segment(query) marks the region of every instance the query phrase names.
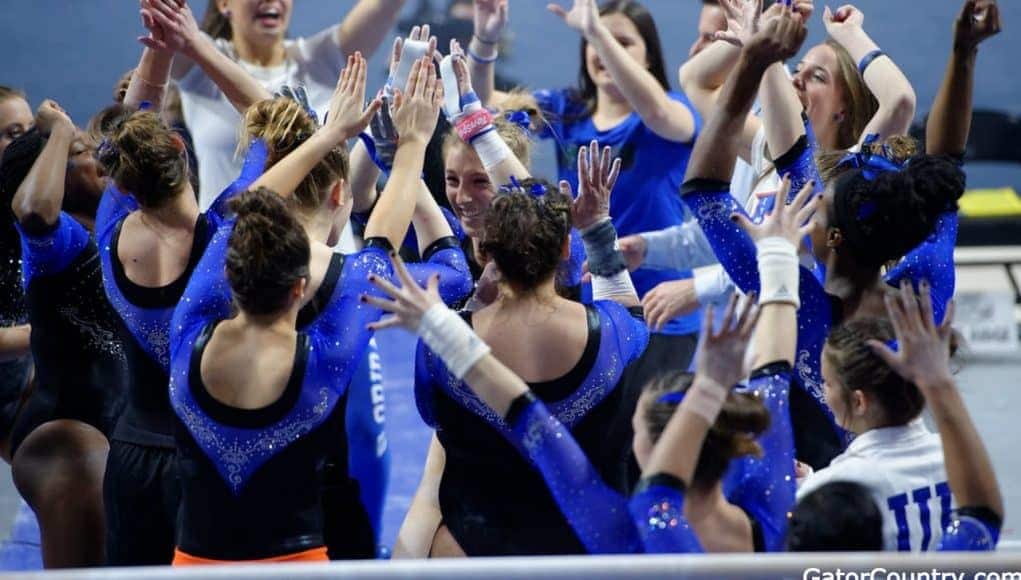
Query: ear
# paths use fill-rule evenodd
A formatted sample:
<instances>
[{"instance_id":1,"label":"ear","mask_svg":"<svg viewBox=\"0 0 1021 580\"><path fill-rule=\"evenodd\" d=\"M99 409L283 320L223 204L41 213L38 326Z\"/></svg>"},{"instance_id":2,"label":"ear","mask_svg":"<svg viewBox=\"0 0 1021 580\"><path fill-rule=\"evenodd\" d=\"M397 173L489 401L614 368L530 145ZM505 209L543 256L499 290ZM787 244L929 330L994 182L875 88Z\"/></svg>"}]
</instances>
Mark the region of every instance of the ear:
<instances>
[{"instance_id":1,"label":"ear","mask_svg":"<svg viewBox=\"0 0 1021 580\"><path fill-rule=\"evenodd\" d=\"M868 413L870 405L870 401L863 391L859 390L854 390L851 394L851 411L854 416L859 417L863 417Z\"/></svg>"},{"instance_id":2,"label":"ear","mask_svg":"<svg viewBox=\"0 0 1021 580\"><path fill-rule=\"evenodd\" d=\"M304 297L308 282L308 278L302 277L296 281L292 287L292 291L291 291L293 299L300 302Z\"/></svg>"},{"instance_id":3,"label":"ear","mask_svg":"<svg viewBox=\"0 0 1021 580\"><path fill-rule=\"evenodd\" d=\"M344 206L347 198L346 191L346 182L344 179L340 179L334 183L330 190L328 201L330 208L334 210Z\"/></svg>"},{"instance_id":4,"label":"ear","mask_svg":"<svg viewBox=\"0 0 1021 580\"><path fill-rule=\"evenodd\" d=\"M186 149L186 145L182 137L175 131L171 133L171 138L174 144L179 153L185 153Z\"/></svg>"},{"instance_id":5,"label":"ear","mask_svg":"<svg viewBox=\"0 0 1021 580\"><path fill-rule=\"evenodd\" d=\"M229 0L217 0L216 3L217 10L220 12L223 17L229 19L230 15L229 4Z\"/></svg>"},{"instance_id":6,"label":"ear","mask_svg":"<svg viewBox=\"0 0 1021 580\"><path fill-rule=\"evenodd\" d=\"M837 249L842 245L843 241L843 236L841 230L838 228L830 228L827 233L826 245L828 248Z\"/></svg>"},{"instance_id":7,"label":"ear","mask_svg":"<svg viewBox=\"0 0 1021 580\"><path fill-rule=\"evenodd\" d=\"M571 255L571 238L569 234L564 241L561 248L561 260L566 261L570 259Z\"/></svg>"}]
</instances>

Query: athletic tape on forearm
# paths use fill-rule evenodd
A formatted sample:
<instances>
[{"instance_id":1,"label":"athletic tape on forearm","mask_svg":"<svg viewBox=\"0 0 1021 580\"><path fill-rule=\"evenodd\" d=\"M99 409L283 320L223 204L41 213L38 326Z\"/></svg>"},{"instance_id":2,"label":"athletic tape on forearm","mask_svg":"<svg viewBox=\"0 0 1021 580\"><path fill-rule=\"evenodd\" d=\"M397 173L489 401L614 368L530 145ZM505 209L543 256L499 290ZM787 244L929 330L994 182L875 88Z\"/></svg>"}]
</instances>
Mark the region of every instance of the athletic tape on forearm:
<instances>
[{"instance_id":1,"label":"athletic tape on forearm","mask_svg":"<svg viewBox=\"0 0 1021 580\"><path fill-rule=\"evenodd\" d=\"M608 278L626 269L627 265L622 253L619 249L617 242L617 233L610 218L607 217L581 230L582 237L589 265L589 270L593 275Z\"/></svg>"},{"instance_id":2,"label":"athletic tape on forearm","mask_svg":"<svg viewBox=\"0 0 1021 580\"><path fill-rule=\"evenodd\" d=\"M771 303L785 303L800 307L799 290L799 261L796 246L784 238L778 237L770 237L759 240L756 244L760 282L759 304L763 305Z\"/></svg>"},{"instance_id":3,"label":"athletic tape on forearm","mask_svg":"<svg viewBox=\"0 0 1021 580\"><path fill-rule=\"evenodd\" d=\"M426 311L421 320L417 333L425 343L444 363L452 374L459 380L482 358L490 352L490 347L480 339L462 318L443 304L435 304Z\"/></svg>"},{"instance_id":4,"label":"athletic tape on forearm","mask_svg":"<svg viewBox=\"0 0 1021 580\"><path fill-rule=\"evenodd\" d=\"M411 40L405 40L402 51L400 60L395 71L388 80L386 88L391 97L394 89L405 90L414 63L427 54L429 47L429 43L425 41Z\"/></svg>"},{"instance_id":5,"label":"athletic tape on forearm","mask_svg":"<svg viewBox=\"0 0 1021 580\"><path fill-rule=\"evenodd\" d=\"M711 427L713 425L726 399L729 389L703 379L699 380L697 376L691 387L686 394L681 404L683 408L704 418Z\"/></svg>"},{"instance_id":6,"label":"athletic tape on forearm","mask_svg":"<svg viewBox=\"0 0 1021 580\"><path fill-rule=\"evenodd\" d=\"M622 297L637 296L631 277L629 272L625 269L613 275L605 277L593 274L592 279L592 285L593 299L597 300L612 299L616 297Z\"/></svg>"}]
</instances>

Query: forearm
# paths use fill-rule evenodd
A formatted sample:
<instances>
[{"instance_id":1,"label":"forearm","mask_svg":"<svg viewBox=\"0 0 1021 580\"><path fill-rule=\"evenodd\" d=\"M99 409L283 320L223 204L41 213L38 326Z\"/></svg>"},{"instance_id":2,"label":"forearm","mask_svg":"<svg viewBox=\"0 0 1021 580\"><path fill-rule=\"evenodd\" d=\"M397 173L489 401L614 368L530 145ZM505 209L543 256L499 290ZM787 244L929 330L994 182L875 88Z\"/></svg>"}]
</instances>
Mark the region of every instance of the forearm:
<instances>
[{"instance_id":1,"label":"forearm","mask_svg":"<svg viewBox=\"0 0 1021 580\"><path fill-rule=\"evenodd\" d=\"M594 32L585 37L596 51L624 97L649 128L662 137L677 141L685 141L690 140L695 131L694 119L684 105L670 99L665 90L648 70L637 65L635 61L604 26L598 26Z\"/></svg>"},{"instance_id":2,"label":"forearm","mask_svg":"<svg viewBox=\"0 0 1021 580\"><path fill-rule=\"evenodd\" d=\"M419 180L416 193L415 208L412 218L412 224L414 228L419 250L423 252L438 239L453 236L453 231L424 181Z\"/></svg>"},{"instance_id":3,"label":"forearm","mask_svg":"<svg viewBox=\"0 0 1021 580\"><path fill-rule=\"evenodd\" d=\"M495 93L495 62L483 62L476 58L469 55L468 66L472 85L477 95L483 104L487 106L492 105L491 101ZM474 36L468 46L471 52L485 60L493 59L498 56L498 45L482 42Z\"/></svg>"},{"instance_id":4,"label":"forearm","mask_svg":"<svg viewBox=\"0 0 1021 580\"><path fill-rule=\"evenodd\" d=\"M338 28L338 35L337 42L347 56L360 51L367 60L374 53L393 28L404 4L404 0L360 0L346 15Z\"/></svg>"},{"instance_id":5,"label":"forearm","mask_svg":"<svg viewBox=\"0 0 1021 580\"><path fill-rule=\"evenodd\" d=\"M445 451L434 434L430 445L423 474L411 504L398 532L393 551L393 559L414 558L423 559L429 556L435 534L442 520L438 497L439 485L445 465Z\"/></svg>"},{"instance_id":6,"label":"forearm","mask_svg":"<svg viewBox=\"0 0 1021 580\"><path fill-rule=\"evenodd\" d=\"M753 356L752 368L757 368L770 363L780 361L785 361L793 366L795 357L797 337L797 310L794 305L783 303L770 303L761 307L757 326L749 349Z\"/></svg>"},{"instance_id":7,"label":"forearm","mask_svg":"<svg viewBox=\"0 0 1021 580\"><path fill-rule=\"evenodd\" d=\"M679 79L681 88L698 110L703 117L708 117L712 112L719 90L725 82L729 73L736 64L741 53L741 49L726 42L717 41L684 63L679 70Z\"/></svg>"},{"instance_id":8,"label":"forearm","mask_svg":"<svg viewBox=\"0 0 1021 580\"><path fill-rule=\"evenodd\" d=\"M866 85L878 101L879 108L861 138L871 133L878 133L881 139L891 135L906 134L914 115L915 107L915 93L908 79L889 56L882 56L875 59L866 69L863 76ZM836 39L848 52L855 63L861 63L862 59L871 52L879 49L878 45L860 28L844 32Z\"/></svg>"},{"instance_id":9,"label":"forearm","mask_svg":"<svg viewBox=\"0 0 1021 580\"><path fill-rule=\"evenodd\" d=\"M75 128L69 124L58 124L52 131L43 150L18 188L12 200L12 210L20 224L33 223L49 226L57 223L63 202L69 148L75 134Z\"/></svg>"},{"instance_id":10,"label":"forearm","mask_svg":"<svg viewBox=\"0 0 1021 580\"><path fill-rule=\"evenodd\" d=\"M400 246L405 236L414 210L418 184L423 167L426 143L416 141L401 144L397 150L391 175L369 219L364 235L366 239L374 237L385 237L395 249Z\"/></svg>"},{"instance_id":11,"label":"forearm","mask_svg":"<svg viewBox=\"0 0 1021 580\"><path fill-rule=\"evenodd\" d=\"M143 102L149 102L156 111L161 110L164 97L169 80L174 59L173 53L157 51L145 47L139 62L132 75L124 99L124 105L133 109L139 108Z\"/></svg>"},{"instance_id":12,"label":"forearm","mask_svg":"<svg viewBox=\"0 0 1021 580\"><path fill-rule=\"evenodd\" d=\"M1002 517L1004 513L1003 500L996 478L994 469L986 448L969 415L959 392L951 379L947 378L945 384L927 390L927 401L936 423L942 441L949 484L959 506L976 507L986 507Z\"/></svg>"},{"instance_id":13,"label":"forearm","mask_svg":"<svg viewBox=\"0 0 1021 580\"><path fill-rule=\"evenodd\" d=\"M974 75L976 52L972 50L959 51L955 49L951 54L944 77L928 117L926 129L926 153L932 155L959 155L965 151L971 124Z\"/></svg>"},{"instance_id":14,"label":"forearm","mask_svg":"<svg viewBox=\"0 0 1021 580\"><path fill-rule=\"evenodd\" d=\"M350 167L348 183L352 193L352 210L356 213L364 213L369 211L375 203L378 195L376 185L381 171L372 160L364 143L358 140L355 144L350 156Z\"/></svg>"},{"instance_id":15,"label":"forearm","mask_svg":"<svg viewBox=\"0 0 1021 580\"><path fill-rule=\"evenodd\" d=\"M209 38L202 35L196 44L188 49L186 53L220 89L235 108L243 115L249 106L262 100L272 98L272 94L250 75L237 63L219 51Z\"/></svg>"},{"instance_id":16,"label":"forearm","mask_svg":"<svg viewBox=\"0 0 1021 580\"><path fill-rule=\"evenodd\" d=\"M294 151L268 169L251 185L250 189L264 187L286 198L290 196L302 181L315 167L336 145L339 139L326 130L320 130L304 142Z\"/></svg>"},{"instance_id":17,"label":"forearm","mask_svg":"<svg viewBox=\"0 0 1021 580\"><path fill-rule=\"evenodd\" d=\"M31 330L31 326L27 325L21 325L19 326L0 328L0 362L4 362L19 358L30 354L31 350L30 340Z\"/></svg>"},{"instance_id":18,"label":"forearm","mask_svg":"<svg viewBox=\"0 0 1021 580\"><path fill-rule=\"evenodd\" d=\"M747 58L743 54L724 85L718 102L694 147L684 180L701 179L711 179L728 182L730 181L741 140L746 118L752 107L762 77L769 63L759 63Z\"/></svg>"},{"instance_id":19,"label":"forearm","mask_svg":"<svg viewBox=\"0 0 1021 580\"><path fill-rule=\"evenodd\" d=\"M758 95L762 111L763 126L769 150L776 156L790 149L801 136L805 134L805 128L802 119L802 106L782 63L777 62L770 66L765 73Z\"/></svg>"},{"instance_id":20,"label":"forearm","mask_svg":"<svg viewBox=\"0 0 1021 580\"><path fill-rule=\"evenodd\" d=\"M661 230L641 234L647 249L643 265L650 268L685 270L689 270L717 263L715 254L704 233L694 220L688 220L682 224Z\"/></svg>"}]
</instances>

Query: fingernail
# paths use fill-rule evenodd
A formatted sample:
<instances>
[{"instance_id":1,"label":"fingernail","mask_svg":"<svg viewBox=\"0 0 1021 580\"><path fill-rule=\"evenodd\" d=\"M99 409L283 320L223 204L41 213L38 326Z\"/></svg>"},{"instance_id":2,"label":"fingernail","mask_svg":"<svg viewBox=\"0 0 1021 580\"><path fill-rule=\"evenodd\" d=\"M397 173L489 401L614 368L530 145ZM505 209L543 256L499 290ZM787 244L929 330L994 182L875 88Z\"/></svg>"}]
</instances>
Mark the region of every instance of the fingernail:
<instances>
[{"instance_id":1,"label":"fingernail","mask_svg":"<svg viewBox=\"0 0 1021 580\"><path fill-rule=\"evenodd\" d=\"M365 295L364 294L359 296L359 301L363 303L367 303L367 299Z\"/></svg>"},{"instance_id":2,"label":"fingernail","mask_svg":"<svg viewBox=\"0 0 1021 580\"><path fill-rule=\"evenodd\" d=\"M374 282L376 280L376 276L372 274L371 273L368 277L369 280Z\"/></svg>"}]
</instances>

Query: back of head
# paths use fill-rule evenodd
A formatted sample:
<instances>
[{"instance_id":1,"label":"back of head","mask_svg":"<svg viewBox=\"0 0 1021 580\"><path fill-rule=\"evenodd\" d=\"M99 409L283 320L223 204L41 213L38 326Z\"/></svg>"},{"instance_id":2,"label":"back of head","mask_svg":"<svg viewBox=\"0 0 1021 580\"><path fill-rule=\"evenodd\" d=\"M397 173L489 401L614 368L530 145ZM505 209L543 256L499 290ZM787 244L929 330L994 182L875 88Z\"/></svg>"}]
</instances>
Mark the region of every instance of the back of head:
<instances>
[{"instance_id":1,"label":"back of head","mask_svg":"<svg viewBox=\"0 0 1021 580\"><path fill-rule=\"evenodd\" d=\"M263 139L268 149L267 168L272 166L294 151L317 131L318 127L315 122L296 101L285 97L278 97L256 103L247 110L244 121L244 143L254 139ZM341 145L330 151L301 182L294 192L290 202L297 211L306 214L317 211L326 200L331 186L341 179L345 179L348 173L348 160L346 148Z\"/></svg>"},{"instance_id":2,"label":"back of head","mask_svg":"<svg viewBox=\"0 0 1021 580\"><path fill-rule=\"evenodd\" d=\"M768 410L760 400L751 393L730 391L719 414L706 436L690 486L699 489L709 489L720 481L733 459L748 455L761 456L762 450L755 438L769 427L770 417ZM671 371L655 378L644 387L643 394L648 396L649 402L644 411L651 442L658 441L679 404L679 399L691 386L694 377L691 373L682 371ZM667 394L677 394L667 400L661 400Z\"/></svg>"},{"instance_id":3,"label":"back of head","mask_svg":"<svg viewBox=\"0 0 1021 580\"><path fill-rule=\"evenodd\" d=\"M915 385L905 380L871 350L865 341L872 340L888 343L895 338L893 327L887 320L879 318L861 318L852 320L833 329L827 337L825 355L842 384L844 401L849 402L852 390L860 390L880 406L887 425L892 426L904 425L918 417L924 408L925 402L923 395Z\"/></svg>"},{"instance_id":4,"label":"back of head","mask_svg":"<svg viewBox=\"0 0 1021 580\"><path fill-rule=\"evenodd\" d=\"M120 116L113 120L106 139L98 152L99 159L122 192L131 193L143 208L158 208L184 192L188 182L188 165L184 142L181 137L163 123L155 112L149 111L137 111L126 117Z\"/></svg>"},{"instance_id":5,"label":"back of head","mask_svg":"<svg viewBox=\"0 0 1021 580\"><path fill-rule=\"evenodd\" d=\"M483 237L480 248L487 257L495 261L505 281L515 288L525 291L535 288L554 275L561 260L563 246L568 237L571 226L571 201L569 197L559 192L549 184L530 179L521 184L524 190L500 195L494 200L486 215ZM544 187L547 194L533 195L528 192L537 187Z\"/></svg>"},{"instance_id":6,"label":"back of head","mask_svg":"<svg viewBox=\"0 0 1021 580\"><path fill-rule=\"evenodd\" d=\"M862 76L858 71L857 64L848 51L839 43L832 39L827 39L824 43L833 50L836 56L840 92L845 105L844 117L839 126L836 146L841 149L848 149L858 142L867 125L878 110L878 101L866 85Z\"/></svg>"},{"instance_id":7,"label":"back of head","mask_svg":"<svg viewBox=\"0 0 1021 580\"><path fill-rule=\"evenodd\" d=\"M956 208L956 203L964 191L964 174L956 164L946 157L922 155L911 158L903 169L870 175L870 169L854 169L843 174L834 182L833 203L829 223L841 230L847 248L858 263L866 267L877 267L902 257L932 234L940 214Z\"/></svg>"},{"instance_id":8,"label":"back of head","mask_svg":"<svg viewBox=\"0 0 1021 580\"><path fill-rule=\"evenodd\" d=\"M787 550L793 552L881 551L883 547L883 517L869 490L860 484L851 482L830 482L803 497L794 508L788 527Z\"/></svg>"},{"instance_id":9,"label":"back of head","mask_svg":"<svg viewBox=\"0 0 1021 580\"><path fill-rule=\"evenodd\" d=\"M262 315L278 313L288 305L290 293L297 281L309 276L310 245L307 235L284 201L275 193L264 188L245 193L231 201L231 208L237 215L237 221L229 241L226 265L227 278L238 306L247 314Z\"/></svg>"}]
</instances>

